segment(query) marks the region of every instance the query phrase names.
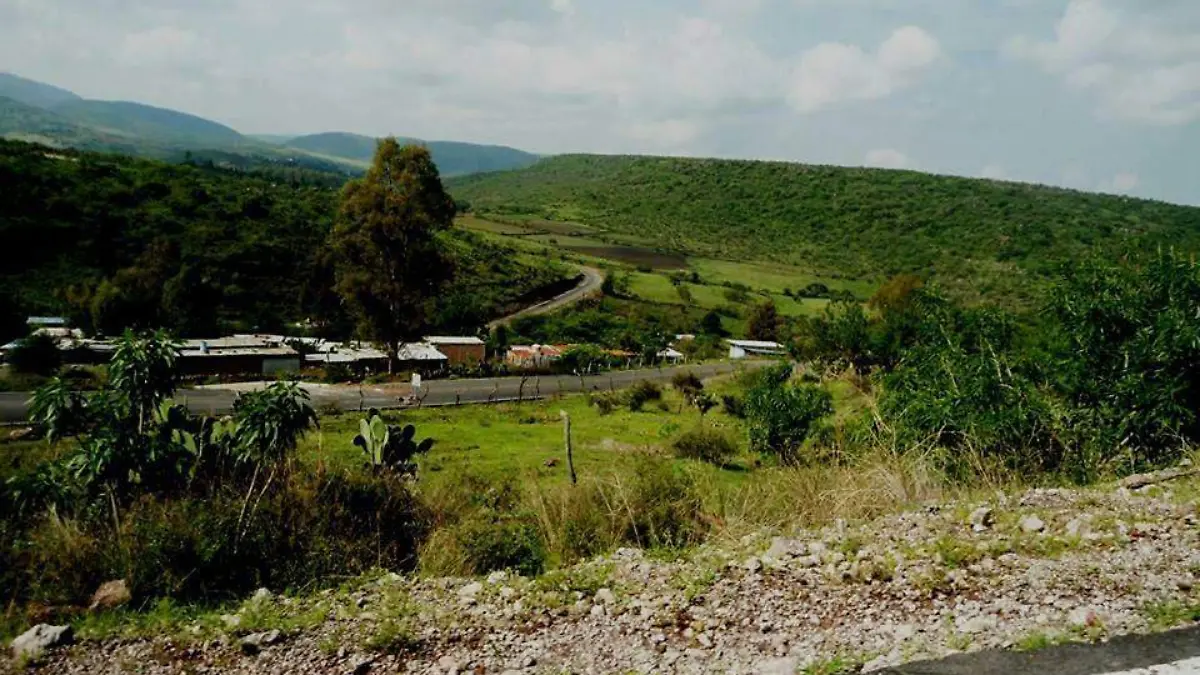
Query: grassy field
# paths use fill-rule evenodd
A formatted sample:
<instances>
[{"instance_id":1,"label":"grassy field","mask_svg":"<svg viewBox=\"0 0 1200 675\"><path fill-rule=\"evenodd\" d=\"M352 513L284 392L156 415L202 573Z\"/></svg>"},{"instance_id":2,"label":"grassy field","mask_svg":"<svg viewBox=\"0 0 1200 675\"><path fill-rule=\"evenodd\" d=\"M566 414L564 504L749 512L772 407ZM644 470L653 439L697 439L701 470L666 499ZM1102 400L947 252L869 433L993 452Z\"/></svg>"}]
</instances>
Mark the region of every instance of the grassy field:
<instances>
[{"instance_id":1,"label":"grassy field","mask_svg":"<svg viewBox=\"0 0 1200 675\"><path fill-rule=\"evenodd\" d=\"M418 438L435 438L434 449L420 461L422 488L430 488L449 480L459 480L464 473L491 478L511 477L548 486L568 482L561 412L566 411L572 419L574 461L579 477L610 477L630 470L640 454L668 454L671 441L700 423L698 411L683 406L680 397L672 391L664 392L665 411L651 402L644 411L635 413L622 409L603 416L586 396L576 395L554 400L487 406L469 406L384 413L389 424L415 424ZM362 450L352 444L362 415L350 414L323 418L321 429L307 436L300 453L309 461L321 461L335 469L358 469L364 457ZM754 460L746 453L733 469L719 469L705 465L696 467L717 482L733 486L743 483ZM718 410L708 413L704 424L729 430L746 447L743 424ZM546 467L547 460L557 460L557 466Z\"/></svg>"},{"instance_id":2,"label":"grassy field","mask_svg":"<svg viewBox=\"0 0 1200 675\"><path fill-rule=\"evenodd\" d=\"M690 302L685 302L678 287L674 285L669 277L661 274L636 272L630 275L630 290L636 297L651 302L667 304L691 305L708 310L734 305L726 296L728 288L714 285L683 283L681 287L686 288L691 297ZM761 302L769 298L775 303L780 315L788 317L811 316L819 315L828 304L828 300L820 299L794 298L777 293L759 293L751 296L751 303Z\"/></svg>"}]
</instances>

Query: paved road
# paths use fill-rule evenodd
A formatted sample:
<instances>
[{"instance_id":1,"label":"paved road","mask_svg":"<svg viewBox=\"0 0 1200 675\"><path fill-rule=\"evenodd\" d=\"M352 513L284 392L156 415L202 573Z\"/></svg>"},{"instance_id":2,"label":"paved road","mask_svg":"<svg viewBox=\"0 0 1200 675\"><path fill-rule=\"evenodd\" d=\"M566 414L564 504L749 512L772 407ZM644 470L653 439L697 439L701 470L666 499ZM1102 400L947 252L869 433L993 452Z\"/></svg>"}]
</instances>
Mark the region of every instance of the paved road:
<instances>
[{"instance_id":1,"label":"paved road","mask_svg":"<svg viewBox=\"0 0 1200 675\"><path fill-rule=\"evenodd\" d=\"M1039 675L1045 673L1059 675L1177 675L1200 672L1200 626L1147 636L1121 636L1099 645L1066 645L1033 652L990 651L959 655L935 662L916 663L882 671L880 675Z\"/></svg>"},{"instance_id":2,"label":"paved road","mask_svg":"<svg viewBox=\"0 0 1200 675\"><path fill-rule=\"evenodd\" d=\"M583 278L576 287L551 299L526 308L509 316L495 320L488 324L489 331L499 325L505 325L520 317L538 315L551 312L569 304L575 303L587 295L600 289L604 280L603 272L595 268L584 266L578 266Z\"/></svg>"},{"instance_id":3,"label":"paved road","mask_svg":"<svg viewBox=\"0 0 1200 675\"><path fill-rule=\"evenodd\" d=\"M581 378L570 375L529 377L523 385L520 377L460 380L427 380L422 389L423 404L428 406L478 403L525 398L547 397L555 394L626 388L642 380L668 382L677 372L692 371L703 379L734 372L738 367L757 368L771 362L747 361L739 364L723 363L630 371L619 371ZM403 399L412 393L408 385L362 386L304 384L318 410L333 406L348 411L371 408L393 408L406 406ZM194 414L222 414L229 411L240 392L261 388L264 383L247 383L239 385L185 389L177 392L175 400L186 405ZM0 422L19 423L27 420L28 393L0 393Z\"/></svg>"}]
</instances>

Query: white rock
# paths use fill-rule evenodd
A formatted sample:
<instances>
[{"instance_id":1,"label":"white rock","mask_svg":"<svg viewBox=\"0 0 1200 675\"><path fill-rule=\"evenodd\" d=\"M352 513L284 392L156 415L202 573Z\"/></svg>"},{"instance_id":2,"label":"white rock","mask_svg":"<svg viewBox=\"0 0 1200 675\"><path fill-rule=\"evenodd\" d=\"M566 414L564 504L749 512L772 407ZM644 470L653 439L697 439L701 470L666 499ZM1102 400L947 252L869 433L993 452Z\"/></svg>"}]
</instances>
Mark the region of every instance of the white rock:
<instances>
[{"instance_id":1,"label":"white rock","mask_svg":"<svg viewBox=\"0 0 1200 675\"><path fill-rule=\"evenodd\" d=\"M465 598L473 598L483 590L483 584L479 582L474 582L464 586L458 590L458 596Z\"/></svg>"},{"instance_id":2,"label":"white rock","mask_svg":"<svg viewBox=\"0 0 1200 675\"><path fill-rule=\"evenodd\" d=\"M797 558L794 562L795 565L802 568L817 568L820 564L820 558L815 555L810 555Z\"/></svg>"},{"instance_id":3,"label":"white rock","mask_svg":"<svg viewBox=\"0 0 1200 675\"><path fill-rule=\"evenodd\" d=\"M981 615L956 622L960 632L974 635L984 633L997 627L998 623L996 617L988 615Z\"/></svg>"},{"instance_id":4,"label":"white rock","mask_svg":"<svg viewBox=\"0 0 1200 675\"><path fill-rule=\"evenodd\" d=\"M800 663L798 658L779 658L761 662L754 665L750 671L762 675L794 675L799 669Z\"/></svg>"},{"instance_id":5,"label":"white rock","mask_svg":"<svg viewBox=\"0 0 1200 675\"><path fill-rule=\"evenodd\" d=\"M508 573L504 571L498 571L490 574L487 578L488 584L494 585L500 583L508 579Z\"/></svg>"},{"instance_id":6,"label":"white rock","mask_svg":"<svg viewBox=\"0 0 1200 675\"><path fill-rule=\"evenodd\" d=\"M1078 607L1070 612L1068 616L1068 623L1073 627L1086 627L1098 623L1102 623L1099 615L1092 607Z\"/></svg>"},{"instance_id":7,"label":"white rock","mask_svg":"<svg viewBox=\"0 0 1200 675\"><path fill-rule=\"evenodd\" d=\"M1020 524L1021 530L1026 533L1039 533L1044 531L1046 527L1045 522L1035 515L1030 515L1021 519Z\"/></svg>"},{"instance_id":8,"label":"white rock","mask_svg":"<svg viewBox=\"0 0 1200 675\"><path fill-rule=\"evenodd\" d=\"M600 588L595 594L594 599L597 604L612 605L616 603L616 598L613 592L607 588Z\"/></svg>"},{"instance_id":9,"label":"white rock","mask_svg":"<svg viewBox=\"0 0 1200 675\"><path fill-rule=\"evenodd\" d=\"M989 529L995 521L994 511L989 507L983 506L974 510L970 515L970 523L974 531L979 532Z\"/></svg>"},{"instance_id":10,"label":"white rock","mask_svg":"<svg viewBox=\"0 0 1200 675\"><path fill-rule=\"evenodd\" d=\"M749 557L743 564L744 568L751 573L757 573L763 568L762 562L758 557Z\"/></svg>"},{"instance_id":11,"label":"white rock","mask_svg":"<svg viewBox=\"0 0 1200 675\"><path fill-rule=\"evenodd\" d=\"M266 588L260 588L255 591L250 600L255 603L264 603L274 600L274 596L270 590Z\"/></svg>"},{"instance_id":12,"label":"white rock","mask_svg":"<svg viewBox=\"0 0 1200 675\"><path fill-rule=\"evenodd\" d=\"M60 626L54 626L46 624L38 624L13 640L10 646L15 659L25 658L32 659L38 658L47 650L72 643L74 639L73 629L70 625Z\"/></svg>"},{"instance_id":13,"label":"white rock","mask_svg":"<svg viewBox=\"0 0 1200 675\"><path fill-rule=\"evenodd\" d=\"M458 662L451 656L447 655L440 658L437 663L438 668L443 672L452 675L457 675L460 669Z\"/></svg>"}]
</instances>

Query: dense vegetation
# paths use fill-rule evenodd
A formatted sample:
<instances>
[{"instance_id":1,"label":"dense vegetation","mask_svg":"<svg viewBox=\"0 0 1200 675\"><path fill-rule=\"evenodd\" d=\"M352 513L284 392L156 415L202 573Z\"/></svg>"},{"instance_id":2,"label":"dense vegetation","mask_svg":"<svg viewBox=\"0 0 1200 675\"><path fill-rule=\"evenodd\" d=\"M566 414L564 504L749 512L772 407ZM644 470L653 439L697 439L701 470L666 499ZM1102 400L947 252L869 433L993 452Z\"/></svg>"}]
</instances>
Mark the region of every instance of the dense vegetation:
<instances>
[{"instance_id":1,"label":"dense vegetation","mask_svg":"<svg viewBox=\"0 0 1200 675\"><path fill-rule=\"evenodd\" d=\"M1167 244L1190 252L1200 248L1200 209L1134 199L1076 192L1033 185L930 175L915 172L829 167L767 162L641 157L562 156L546 159L525 170L453 179L449 184L455 197L470 201L477 212L578 222L673 250L713 257L776 261L803 265L818 275L883 279L906 271L938 279L952 294L972 300L989 297L1029 301L1058 263L1091 251L1113 260L1131 250L1146 252Z\"/></svg>"},{"instance_id":2,"label":"dense vegetation","mask_svg":"<svg viewBox=\"0 0 1200 675\"><path fill-rule=\"evenodd\" d=\"M336 335L349 329L333 291L332 261L325 246L336 208L337 190L308 182L304 173L264 176L199 166L173 165L107 155L49 150L42 146L0 141L0 242L9 257L0 270L0 311L7 336L16 331L21 315L68 313L81 325L113 334L127 327L167 327L182 335L209 335L229 329L280 329L291 323L312 318ZM450 289L455 299L435 321L460 329L472 321L476 326L525 294L561 278L565 271L544 260L536 260L464 232L445 233L462 288L471 288L469 299Z\"/></svg>"},{"instance_id":3,"label":"dense vegetation","mask_svg":"<svg viewBox=\"0 0 1200 675\"><path fill-rule=\"evenodd\" d=\"M1055 281L1054 290L1036 317L1023 320L995 306L962 307L932 288L900 281L882 288L870 317L861 305L846 303L831 306L825 316L807 322L795 344L796 356L839 373L845 367L865 376L878 388L879 407L837 435L855 445L874 435L889 435L900 449L931 447L943 454L945 466L967 475L982 465L999 465L1025 474L1060 473L1082 481L1159 466L1178 460L1200 437L1200 264L1171 252L1120 264L1091 261L1072 265Z\"/></svg>"}]
</instances>

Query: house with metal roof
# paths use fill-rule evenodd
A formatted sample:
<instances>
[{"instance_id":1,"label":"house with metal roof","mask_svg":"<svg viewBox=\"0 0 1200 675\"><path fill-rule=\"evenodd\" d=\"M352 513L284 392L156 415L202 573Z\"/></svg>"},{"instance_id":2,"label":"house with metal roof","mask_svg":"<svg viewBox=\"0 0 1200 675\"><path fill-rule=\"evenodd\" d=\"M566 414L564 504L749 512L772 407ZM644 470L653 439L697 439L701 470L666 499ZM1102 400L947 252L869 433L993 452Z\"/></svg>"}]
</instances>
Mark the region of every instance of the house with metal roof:
<instances>
[{"instance_id":1,"label":"house with metal roof","mask_svg":"<svg viewBox=\"0 0 1200 675\"><path fill-rule=\"evenodd\" d=\"M763 357L782 356L786 354L786 349L780 344L775 342L742 340L729 340L724 341L729 345L729 359L738 360L754 357Z\"/></svg>"},{"instance_id":2,"label":"house with metal roof","mask_svg":"<svg viewBox=\"0 0 1200 675\"><path fill-rule=\"evenodd\" d=\"M469 366L481 364L486 360L486 345L484 341L475 337L435 336L425 337L425 342L434 347L448 358L450 366L458 366L462 365Z\"/></svg>"}]
</instances>

